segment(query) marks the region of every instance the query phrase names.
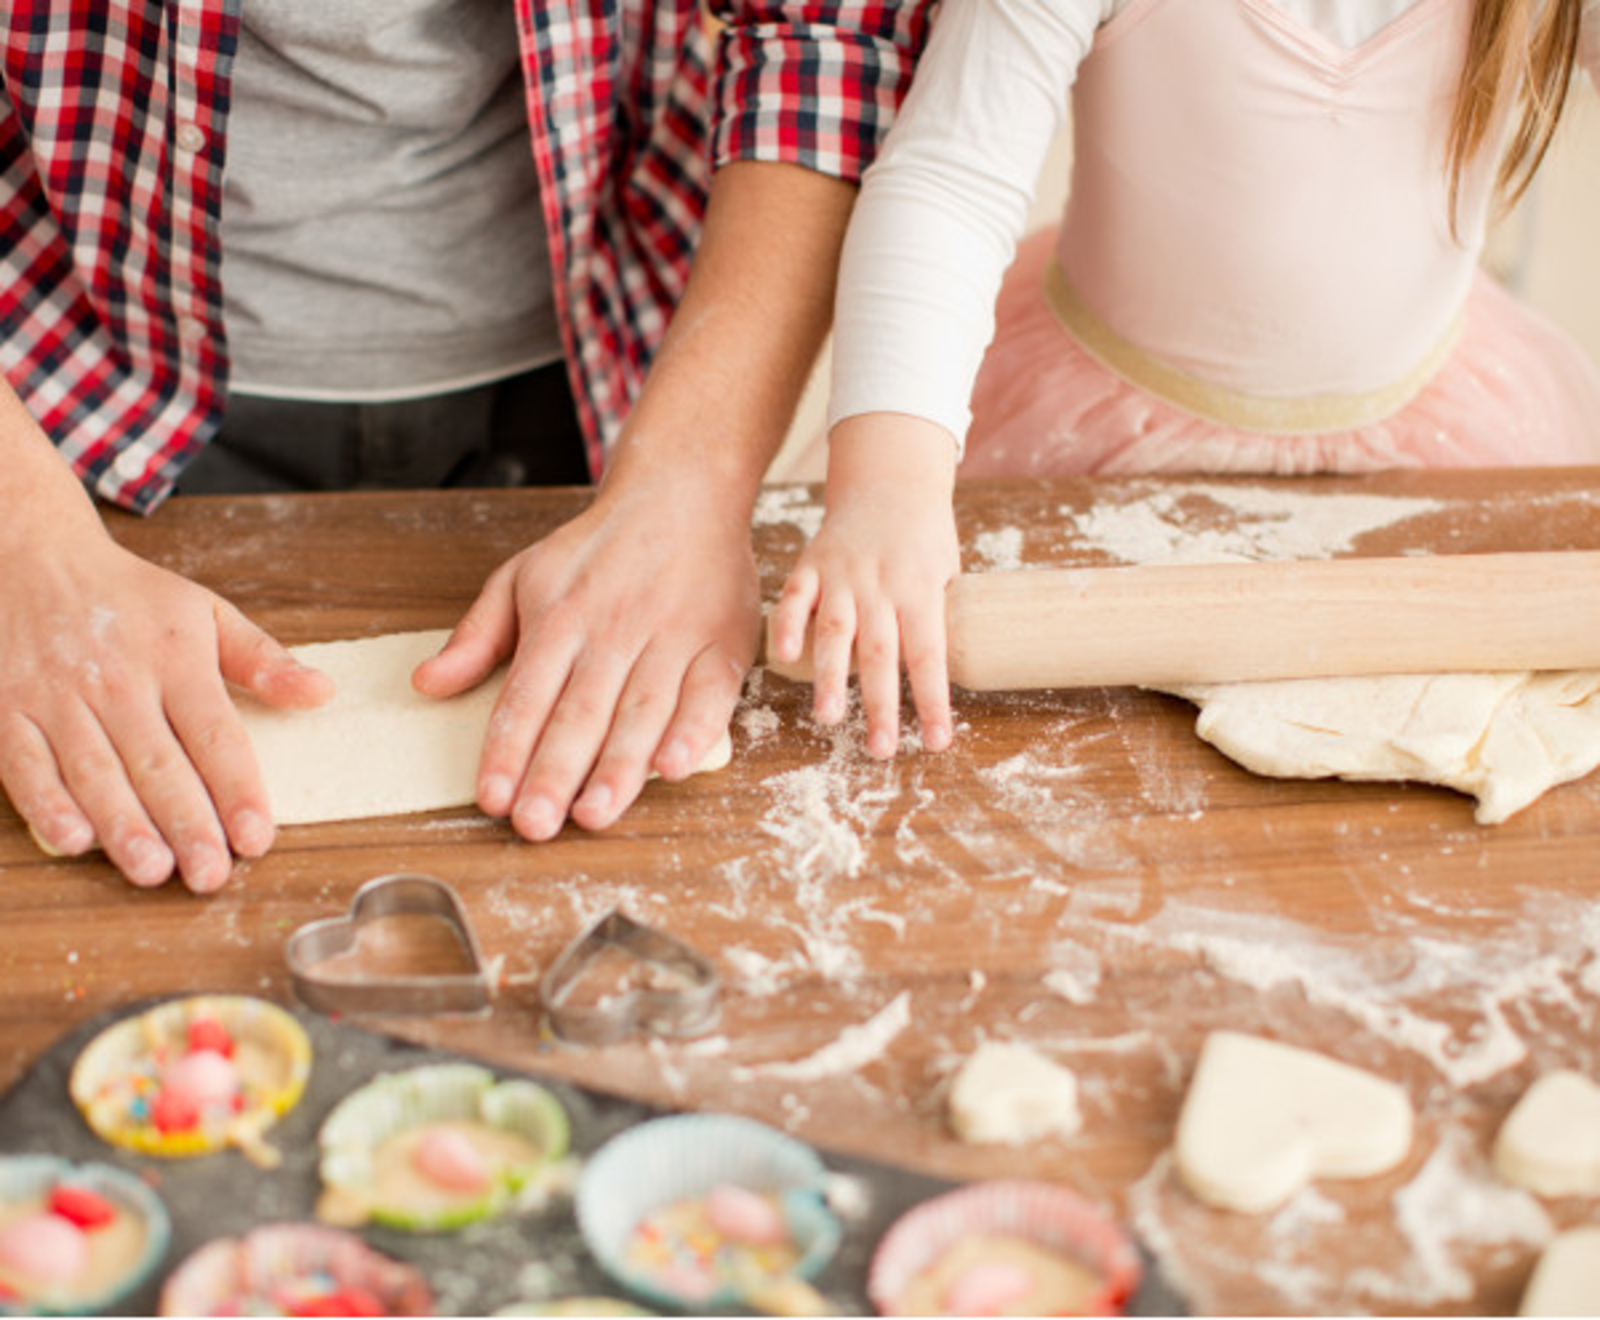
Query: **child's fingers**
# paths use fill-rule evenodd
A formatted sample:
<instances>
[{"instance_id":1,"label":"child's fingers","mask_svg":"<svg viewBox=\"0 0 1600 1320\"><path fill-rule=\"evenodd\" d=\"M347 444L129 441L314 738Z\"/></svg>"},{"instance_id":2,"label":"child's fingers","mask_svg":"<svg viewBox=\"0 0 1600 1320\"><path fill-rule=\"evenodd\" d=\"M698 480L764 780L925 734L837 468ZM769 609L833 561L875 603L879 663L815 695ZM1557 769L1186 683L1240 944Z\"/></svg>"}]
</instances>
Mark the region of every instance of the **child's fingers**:
<instances>
[{"instance_id":1,"label":"child's fingers","mask_svg":"<svg viewBox=\"0 0 1600 1320\"><path fill-rule=\"evenodd\" d=\"M862 610L857 631L858 680L867 723L867 752L874 757L884 760L894 755L899 743L899 711L901 690L898 627L893 607L885 604Z\"/></svg>"},{"instance_id":2,"label":"child's fingers","mask_svg":"<svg viewBox=\"0 0 1600 1320\"><path fill-rule=\"evenodd\" d=\"M846 703L845 696L857 627L855 598L847 592L834 591L823 594L816 611L813 646L814 713L820 723L827 726L838 724L844 717Z\"/></svg>"},{"instance_id":3,"label":"child's fingers","mask_svg":"<svg viewBox=\"0 0 1600 1320\"><path fill-rule=\"evenodd\" d=\"M806 630L816 603L819 589L819 577L814 569L802 563L790 573L772 615L770 634L773 660L790 663L799 659L803 651Z\"/></svg>"},{"instance_id":4,"label":"child's fingers","mask_svg":"<svg viewBox=\"0 0 1600 1320\"><path fill-rule=\"evenodd\" d=\"M947 643L942 608L931 611L908 611L900 617L900 635L914 703L920 725L923 747L929 751L940 751L948 747L952 739L952 721L949 689Z\"/></svg>"}]
</instances>

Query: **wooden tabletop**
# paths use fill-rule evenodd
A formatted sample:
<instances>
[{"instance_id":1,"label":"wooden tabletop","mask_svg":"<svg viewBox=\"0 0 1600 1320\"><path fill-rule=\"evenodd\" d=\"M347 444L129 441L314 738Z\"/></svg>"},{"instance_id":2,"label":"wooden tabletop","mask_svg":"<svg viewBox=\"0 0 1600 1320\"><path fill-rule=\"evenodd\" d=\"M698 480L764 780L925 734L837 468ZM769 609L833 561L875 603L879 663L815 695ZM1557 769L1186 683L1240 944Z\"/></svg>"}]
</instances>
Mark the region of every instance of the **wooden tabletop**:
<instances>
[{"instance_id":1,"label":"wooden tabletop","mask_svg":"<svg viewBox=\"0 0 1600 1320\"><path fill-rule=\"evenodd\" d=\"M284 941L300 923L341 912L364 879L399 870L427 871L454 884L501 985L486 1020L390 1024L413 1038L670 1106L731 1108L781 1125L821 1145L952 1177L1038 1176L1066 1182L1124 1216L1197 1312L1512 1312L1539 1247L1554 1229L1600 1216L1595 1202L1541 1202L1498 1183L1486 1160L1493 1131L1534 1076L1559 1065L1600 1076L1600 777L1563 786L1499 827L1475 825L1469 799L1430 787L1257 779L1195 738L1192 706L1131 688L957 697L958 741L947 754L869 761L858 715L831 733L808 718L806 691L756 670L735 720L733 765L679 785L655 784L613 830L530 845L472 811L294 828L219 895L134 891L101 860L45 861L3 803L0 807L0 1090L74 1024L131 1000L177 991L247 992L290 1002ZM1236 482L1144 480L987 485L962 490L957 504L968 569L1106 562L1174 542L1255 556L1600 548L1600 470ZM112 531L136 551L217 588L288 643L451 625L492 566L578 508L581 491L174 500L147 522L112 515ZM1414 1154L1396 1173L1360 1183L1322 1182L1275 1214L1250 1218L1206 1209L1174 1182L1167 1152L1201 1039L1217 1028L1239 1028L1314 1047L1385 1074L1408 1089L1420 1118ZM617 906L715 956L724 979L720 1023L699 1040L553 1049L540 1030L537 975L590 921ZM1079 1136L1020 1147L962 1145L946 1126L943 1096L955 1067L985 1038L1024 1041L1076 1071L1086 1120ZM774 487L757 506L758 545L768 599L821 511L811 488Z\"/></svg>"}]
</instances>

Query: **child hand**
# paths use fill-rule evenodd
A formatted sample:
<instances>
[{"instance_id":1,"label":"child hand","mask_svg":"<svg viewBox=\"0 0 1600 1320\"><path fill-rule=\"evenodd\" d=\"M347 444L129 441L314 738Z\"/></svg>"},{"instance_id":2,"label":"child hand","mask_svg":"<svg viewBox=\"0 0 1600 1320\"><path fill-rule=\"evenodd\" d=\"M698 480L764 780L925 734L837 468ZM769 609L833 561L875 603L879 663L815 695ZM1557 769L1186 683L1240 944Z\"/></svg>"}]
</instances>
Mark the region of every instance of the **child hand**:
<instances>
[{"instance_id":1,"label":"child hand","mask_svg":"<svg viewBox=\"0 0 1600 1320\"><path fill-rule=\"evenodd\" d=\"M843 719L851 659L855 657L867 726L867 751L878 758L892 757L899 744L900 670L903 657L925 748L934 752L948 746L952 738L945 628L945 588L959 570L959 550L951 504L956 451L948 433L932 423L901 414L871 414L844 420L831 434L824 523L789 575L773 617L772 640L775 660L792 662L801 656L807 625L815 618L813 652L814 713L819 723L830 727Z\"/></svg>"}]
</instances>

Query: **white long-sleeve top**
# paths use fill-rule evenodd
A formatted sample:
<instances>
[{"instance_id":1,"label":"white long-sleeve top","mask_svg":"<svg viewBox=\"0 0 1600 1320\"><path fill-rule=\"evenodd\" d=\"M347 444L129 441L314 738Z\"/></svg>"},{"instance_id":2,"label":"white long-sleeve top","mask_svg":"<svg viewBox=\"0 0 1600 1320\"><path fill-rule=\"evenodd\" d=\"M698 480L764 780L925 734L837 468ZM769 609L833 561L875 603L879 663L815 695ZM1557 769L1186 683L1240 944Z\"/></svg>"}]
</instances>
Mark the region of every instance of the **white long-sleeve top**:
<instances>
[{"instance_id":1,"label":"white long-sleeve top","mask_svg":"<svg viewBox=\"0 0 1600 1320\"><path fill-rule=\"evenodd\" d=\"M961 444L970 419L969 398L982 356L992 336L994 301L1026 221L1044 159L1068 114L1071 87L1101 25L1121 11L1130 0L945 0L900 117L862 188L846 241L839 279L828 425L869 411L902 413L936 422ZM1421 0L1273 0L1293 17L1344 49L1364 43ZM1585 0L1578 60L1600 88L1600 0Z\"/></svg>"}]
</instances>

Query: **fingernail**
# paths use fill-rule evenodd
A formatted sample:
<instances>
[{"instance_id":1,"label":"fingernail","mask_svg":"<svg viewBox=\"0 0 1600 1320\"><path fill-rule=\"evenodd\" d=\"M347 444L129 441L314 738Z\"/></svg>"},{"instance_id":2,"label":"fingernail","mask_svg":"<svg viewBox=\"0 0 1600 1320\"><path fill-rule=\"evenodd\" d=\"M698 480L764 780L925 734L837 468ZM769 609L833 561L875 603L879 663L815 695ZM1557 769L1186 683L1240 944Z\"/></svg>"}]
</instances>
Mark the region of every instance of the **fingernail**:
<instances>
[{"instance_id":1,"label":"fingernail","mask_svg":"<svg viewBox=\"0 0 1600 1320\"><path fill-rule=\"evenodd\" d=\"M687 744L680 738L674 738L663 747L658 757L658 767L663 775L669 777L681 775L687 772L688 752Z\"/></svg>"},{"instance_id":2,"label":"fingernail","mask_svg":"<svg viewBox=\"0 0 1600 1320\"><path fill-rule=\"evenodd\" d=\"M480 790L479 799L482 809L488 814L498 816L504 815L510 808L513 789L512 783L507 777L495 775L484 780Z\"/></svg>"},{"instance_id":3,"label":"fingernail","mask_svg":"<svg viewBox=\"0 0 1600 1320\"><path fill-rule=\"evenodd\" d=\"M843 716L843 703L837 697L830 697L818 702L816 709L816 717L819 723L827 725L839 722Z\"/></svg>"},{"instance_id":4,"label":"fingernail","mask_svg":"<svg viewBox=\"0 0 1600 1320\"><path fill-rule=\"evenodd\" d=\"M894 735L887 732L876 732L869 738L869 753L876 758L884 759L890 757L896 749L898 740Z\"/></svg>"},{"instance_id":5,"label":"fingernail","mask_svg":"<svg viewBox=\"0 0 1600 1320\"><path fill-rule=\"evenodd\" d=\"M129 878L137 883L154 885L162 882L170 872L173 860L170 850L148 838L139 837L134 840L128 847Z\"/></svg>"},{"instance_id":6,"label":"fingernail","mask_svg":"<svg viewBox=\"0 0 1600 1320\"><path fill-rule=\"evenodd\" d=\"M924 728L922 741L926 750L934 752L941 751L947 748L951 741L951 732L948 726L941 724L933 724Z\"/></svg>"},{"instance_id":7,"label":"fingernail","mask_svg":"<svg viewBox=\"0 0 1600 1320\"><path fill-rule=\"evenodd\" d=\"M212 846L201 846L194 851L185 879L190 889L197 893L210 893L220 888L226 881L231 869L231 861L224 851Z\"/></svg>"},{"instance_id":8,"label":"fingernail","mask_svg":"<svg viewBox=\"0 0 1600 1320\"><path fill-rule=\"evenodd\" d=\"M578 805L586 815L596 816L603 821L608 820L614 797L612 790L604 785L595 785L584 793Z\"/></svg>"},{"instance_id":9,"label":"fingernail","mask_svg":"<svg viewBox=\"0 0 1600 1320\"><path fill-rule=\"evenodd\" d=\"M58 848L63 854L76 856L87 851L95 844L95 836L92 826L86 821L80 818L60 821L57 828Z\"/></svg>"},{"instance_id":10,"label":"fingernail","mask_svg":"<svg viewBox=\"0 0 1600 1320\"><path fill-rule=\"evenodd\" d=\"M260 813L251 809L245 809L235 815L232 836L237 849L242 855L258 857L267 852L273 842L273 830L269 821Z\"/></svg>"},{"instance_id":11,"label":"fingernail","mask_svg":"<svg viewBox=\"0 0 1600 1320\"><path fill-rule=\"evenodd\" d=\"M518 804L515 813L516 828L523 836L536 841L548 840L560 830L561 817L552 803L542 798L533 798Z\"/></svg>"}]
</instances>

